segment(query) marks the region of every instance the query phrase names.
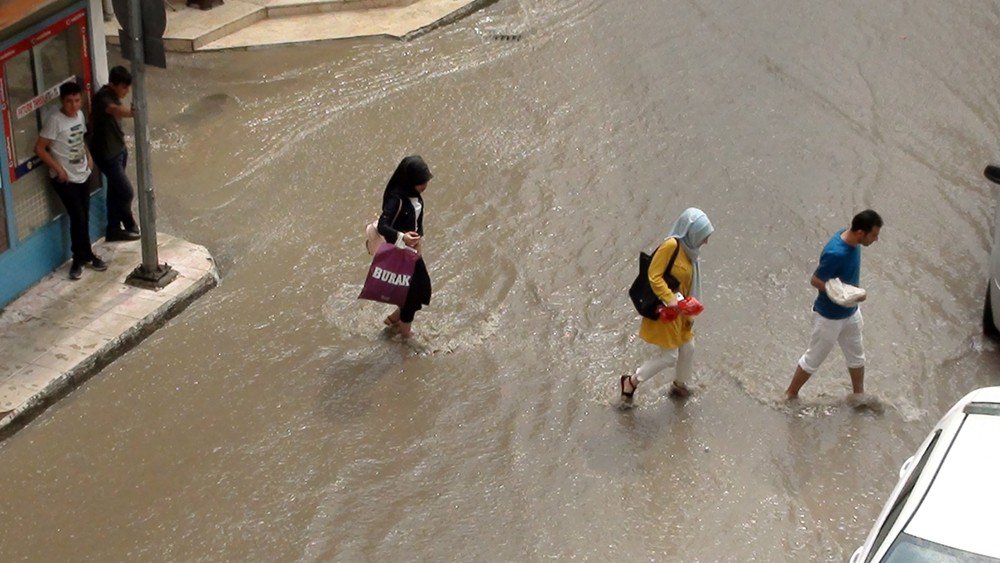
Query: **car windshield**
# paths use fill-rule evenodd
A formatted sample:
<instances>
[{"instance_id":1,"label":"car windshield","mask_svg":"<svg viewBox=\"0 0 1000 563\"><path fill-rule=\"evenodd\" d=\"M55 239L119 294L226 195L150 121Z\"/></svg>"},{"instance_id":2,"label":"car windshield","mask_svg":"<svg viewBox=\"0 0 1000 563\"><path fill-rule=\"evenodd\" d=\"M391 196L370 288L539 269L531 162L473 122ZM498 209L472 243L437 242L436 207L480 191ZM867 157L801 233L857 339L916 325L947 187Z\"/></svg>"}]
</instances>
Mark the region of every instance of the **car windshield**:
<instances>
[{"instance_id":1,"label":"car windshield","mask_svg":"<svg viewBox=\"0 0 1000 563\"><path fill-rule=\"evenodd\" d=\"M976 554L935 543L905 533L899 535L883 559L885 563L986 563L1000 563L1000 559Z\"/></svg>"}]
</instances>

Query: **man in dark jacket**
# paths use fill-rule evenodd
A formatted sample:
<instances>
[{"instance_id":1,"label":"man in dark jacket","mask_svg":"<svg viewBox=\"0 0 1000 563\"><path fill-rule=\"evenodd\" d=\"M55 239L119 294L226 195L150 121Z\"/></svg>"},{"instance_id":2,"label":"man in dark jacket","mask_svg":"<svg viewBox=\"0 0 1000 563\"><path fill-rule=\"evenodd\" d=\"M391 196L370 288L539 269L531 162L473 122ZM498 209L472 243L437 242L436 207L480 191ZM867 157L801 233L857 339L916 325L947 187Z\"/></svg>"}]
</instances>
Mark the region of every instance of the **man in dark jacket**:
<instances>
[{"instance_id":1,"label":"man in dark jacket","mask_svg":"<svg viewBox=\"0 0 1000 563\"><path fill-rule=\"evenodd\" d=\"M140 239L139 230L132 213L132 203L135 193L125 171L128 155L120 119L134 117L133 108L122 105L122 100L130 92L132 77L128 70L121 66L116 66L109 71L109 83L100 89L94 96L92 106L92 123L93 135L91 143L91 151L100 169L107 179L107 218L106 241L126 241Z\"/></svg>"}]
</instances>

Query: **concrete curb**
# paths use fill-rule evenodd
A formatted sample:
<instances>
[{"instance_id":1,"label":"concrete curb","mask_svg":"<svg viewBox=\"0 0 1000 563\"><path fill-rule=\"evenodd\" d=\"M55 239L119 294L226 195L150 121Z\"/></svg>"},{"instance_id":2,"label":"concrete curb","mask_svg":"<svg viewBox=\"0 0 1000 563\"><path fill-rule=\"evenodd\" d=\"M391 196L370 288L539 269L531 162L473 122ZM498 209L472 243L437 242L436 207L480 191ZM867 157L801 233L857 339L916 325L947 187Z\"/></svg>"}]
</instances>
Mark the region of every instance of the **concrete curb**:
<instances>
[{"instance_id":1,"label":"concrete curb","mask_svg":"<svg viewBox=\"0 0 1000 563\"><path fill-rule=\"evenodd\" d=\"M466 0L464 4L436 20L419 27L426 19L415 17L404 30L373 29L370 22L345 33L344 30L320 32L313 28L279 29L270 28L260 29L254 26L301 16L314 15L319 17L340 14L358 14L385 8L399 8L420 4L421 0L281 0L281 2L260 4L241 1L221 12L188 9L172 16L168 14L168 27L164 39L166 50L174 52L210 52L232 50L245 50L367 38L386 38L406 41L419 37L464 18L476 11L497 2L499 0ZM105 33L108 45L118 45L117 24L111 23ZM303 31L312 37L304 38L296 33ZM241 39L231 39L242 35Z\"/></svg>"},{"instance_id":2,"label":"concrete curb","mask_svg":"<svg viewBox=\"0 0 1000 563\"><path fill-rule=\"evenodd\" d=\"M454 23L474 13L498 2L500 0L473 0L461 8L430 24L407 33L398 38L405 42L427 34L433 31Z\"/></svg>"}]
</instances>

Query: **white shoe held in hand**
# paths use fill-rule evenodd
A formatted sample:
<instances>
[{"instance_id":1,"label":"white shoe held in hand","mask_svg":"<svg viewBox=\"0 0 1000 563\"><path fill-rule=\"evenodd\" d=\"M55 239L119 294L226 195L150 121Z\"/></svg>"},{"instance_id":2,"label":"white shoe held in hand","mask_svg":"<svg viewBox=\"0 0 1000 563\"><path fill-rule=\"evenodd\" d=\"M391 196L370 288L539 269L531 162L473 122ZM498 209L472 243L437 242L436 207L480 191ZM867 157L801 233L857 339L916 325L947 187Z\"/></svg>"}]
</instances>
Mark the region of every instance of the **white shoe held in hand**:
<instances>
[{"instance_id":1,"label":"white shoe held in hand","mask_svg":"<svg viewBox=\"0 0 1000 563\"><path fill-rule=\"evenodd\" d=\"M826 292L829 298L836 304L846 307L852 307L863 301L866 297L866 291L855 286L843 283L839 278L832 278L826 282Z\"/></svg>"}]
</instances>

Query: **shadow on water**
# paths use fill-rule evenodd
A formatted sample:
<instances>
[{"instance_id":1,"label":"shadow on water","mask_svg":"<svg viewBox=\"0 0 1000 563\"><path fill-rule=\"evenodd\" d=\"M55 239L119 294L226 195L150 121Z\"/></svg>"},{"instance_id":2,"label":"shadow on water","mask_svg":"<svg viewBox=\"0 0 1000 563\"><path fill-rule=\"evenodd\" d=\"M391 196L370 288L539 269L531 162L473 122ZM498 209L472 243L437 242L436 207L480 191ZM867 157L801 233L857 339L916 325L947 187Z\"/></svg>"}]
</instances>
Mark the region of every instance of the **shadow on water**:
<instances>
[{"instance_id":1,"label":"shadow on water","mask_svg":"<svg viewBox=\"0 0 1000 563\"><path fill-rule=\"evenodd\" d=\"M412 343L402 340L394 330L386 327L378 330L369 345L345 351L341 357L330 362L320 373L323 381L318 410L328 421L338 424L347 424L355 422L370 413L378 398L377 390L386 379L402 373L407 363L418 356ZM331 350L328 355L339 353Z\"/></svg>"}]
</instances>

